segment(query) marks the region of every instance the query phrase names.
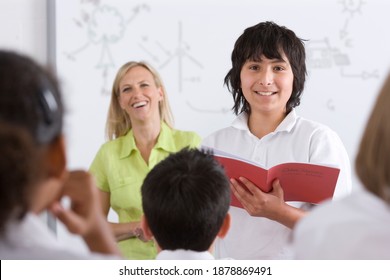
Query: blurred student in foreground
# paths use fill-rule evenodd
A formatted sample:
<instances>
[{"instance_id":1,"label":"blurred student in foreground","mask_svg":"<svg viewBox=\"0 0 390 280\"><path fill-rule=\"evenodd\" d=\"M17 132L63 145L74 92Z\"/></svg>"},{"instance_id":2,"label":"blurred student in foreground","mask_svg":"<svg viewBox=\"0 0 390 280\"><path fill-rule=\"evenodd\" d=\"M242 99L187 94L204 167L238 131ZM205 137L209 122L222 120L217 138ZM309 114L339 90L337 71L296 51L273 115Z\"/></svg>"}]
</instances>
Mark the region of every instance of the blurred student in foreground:
<instances>
[{"instance_id":1,"label":"blurred student in foreground","mask_svg":"<svg viewBox=\"0 0 390 280\"><path fill-rule=\"evenodd\" d=\"M102 214L98 192L91 175L83 171L67 172L66 167L65 140L62 131L64 109L56 79L31 59L23 55L7 51L0 51L0 152L1 156L0 167L0 259L80 259L119 258L120 254L108 224ZM80 235L85 241L91 252L77 252L69 250L66 246L60 243L39 216L46 210L51 211L72 233ZM65 196L71 200L71 206L68 210L63 208L59 201Z\"/></svg>"},{"instance_id":2,"label":"blurred student in foreground","mask_svg":"<svg viewBox=\"0 0 390 280\"><path fill-rule=\"evenodd\" d=\"M313 212L299 222L294 232L294 249L296 258L301 259L390 259L390 133L390 74L382 88L367 124L363 135L355 162L356 172L364 188L341 200L326 203L315 208Z\"/></svg>"},{"instance_id":3,"label":"blurred student in foreground","mask_svg":"<svg viewBox=\"0 0 390 280\"><path fill-rule=\"evenodd\" d=\"M230 201L230 193L229 182L222 167L216 162L211 154L195 149L186 148L176 153L172 154L155 166L146 177L141 189L142 193L142 204L144 212L141 225L147 238L154 238L157 245L158 254L156 259L205 259L214 259L213 254L214 241L217 237L224 238L230 226L230 216L228 212Z\"/></svg>"}]
</instances>

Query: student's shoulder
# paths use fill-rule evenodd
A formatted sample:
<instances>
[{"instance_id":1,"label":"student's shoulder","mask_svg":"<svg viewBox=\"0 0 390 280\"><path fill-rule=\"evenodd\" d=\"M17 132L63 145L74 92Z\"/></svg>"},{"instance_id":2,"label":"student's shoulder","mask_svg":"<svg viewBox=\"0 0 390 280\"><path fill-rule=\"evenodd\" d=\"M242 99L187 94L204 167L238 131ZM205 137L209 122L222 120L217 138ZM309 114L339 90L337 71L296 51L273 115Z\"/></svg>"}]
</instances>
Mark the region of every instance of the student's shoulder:
<instances>
[{"instance_id":1,"label":"student's shoulder","mask_svg":"<svg viewBox=\"0 0 390 280\"><path fill-rule=\"evenodd\" d=\"M309 128L313 130L318 129L330 129L328 126L320 122L315 120L309 119L299 116L297 118L297 126L299 126L305 128Z\"/></svg>"},{"instance_id":2,"label":"student's shoulder","mask_svg":"<svg viewBox=\"0 0 390 280\"><path fill-rule=\"evenodd\" d=\"M309 232L321 226L329 227L327 225L344 225L348 223L352 225L353 221L361 221L365 215L360 214L364 212L367 213L374 208L373 205L377 205L378 198L363 189L361 190L357 190L351 194L339 199L329 199L320 203L320 204L313 207L310 211L309 215L307 215L297 223L295 231L305 230Z\"/></svg>"},{"instance_id":3,"label":"student's shoulder","mask_svg":"<svg viewBox=\"0 0 390 280\"><path fill-rule=\"evenodd\" d=\"M228 127L222 128L211 133L207 136L205 137L203 141L210 141L216 139L224 138L232 136L232 135L237 133L236 129L234 127L230 126Z\"/></svg>"},{"instance_id":4,"label":"student's shoulder","mask_svg":"<svg viewBox=\"0 0 390 280\"><path fill-rule=\"evenodd\" d=\"M7 256L6 259L41 260L120 260L119 256L90 252L77 252L65 249L59 248L47 248L43 247L33 251L28 251L12 253Z\"/></svg>"},{"instance_id":5,"label":"student's shoulder","mask_svg":"<svg viewBox=\"0 0 390 280\"><path fill-rule=\"evenodd\" d=\"M334 130L327 125L314 120L308 119L301 117L297 117L296 126L296 130L300 132L300 133L305 132L312 134L328 134L335 135L336 133Z\"/></svg>"}]
</instances>

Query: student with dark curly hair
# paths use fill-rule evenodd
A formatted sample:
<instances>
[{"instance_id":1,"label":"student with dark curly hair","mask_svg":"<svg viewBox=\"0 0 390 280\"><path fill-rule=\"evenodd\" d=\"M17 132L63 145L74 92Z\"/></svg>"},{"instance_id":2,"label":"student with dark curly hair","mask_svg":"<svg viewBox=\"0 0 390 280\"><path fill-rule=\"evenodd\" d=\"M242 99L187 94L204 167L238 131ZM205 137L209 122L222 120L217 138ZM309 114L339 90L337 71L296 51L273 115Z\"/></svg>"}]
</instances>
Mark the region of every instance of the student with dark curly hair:
<instances>
[{"instance_id":1,"label":"student with dark curly hair","mask_svg":"<svg viewBox=\"0 0 390 280\"><path fill-rule=\"evenodd\" d=\"M64 111L60 92L56 80L52 75L30 58L13 52L0 50L0 226L0 259L78 259L119 258L120 254L108 224L101 212L98 190L91 175L84 171L66 171L65 139L62 132ZM66 226L69 231L82 237L92 253L72 251L58 241L38 215L49 209ZM61 206L60 200L64 195L70 199L72 205L68 210Z\"/></svg>"}]
</instances>

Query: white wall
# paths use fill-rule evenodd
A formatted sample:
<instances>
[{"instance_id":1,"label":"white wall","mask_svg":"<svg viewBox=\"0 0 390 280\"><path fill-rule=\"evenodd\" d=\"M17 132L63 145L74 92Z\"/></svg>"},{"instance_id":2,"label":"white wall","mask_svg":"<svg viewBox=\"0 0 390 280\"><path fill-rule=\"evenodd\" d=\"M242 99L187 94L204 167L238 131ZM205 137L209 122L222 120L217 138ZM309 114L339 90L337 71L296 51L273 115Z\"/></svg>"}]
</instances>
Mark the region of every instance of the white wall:
<instances>
[{"instance_id":1,"label":"white wall","mask_svg":"<svg viewBox=\"0 0 390 280\"><path fill-rule=\"evenodd\" d=\"M43 65L48 63L47 32L47 0L0 0L0 49L8 49L21 52L30 56ZM86 248L79 238L67 233L63 226L57 223L57 230L59 239L68 244L75 249L86 250ZM41 218L46 222L51 219L44 213Z\"/></svg>"},{"instance_id":2,"label":"white wall","mask_svg":"<svg viewBox=\"0 0 390 280\"><path fill-rule=\"evenodd\" d=\"M23 52L31 56L41 63L47 63L47 36L46 31L47 25L46 4L46 0L0 0L0 48L4 48L11 49Z\"/></svg>"},{"instance_id":3,"label":"white wall","mask_svg":"<svg viewBox=\"0 0 390 280\"><path fill-rule=\"evenodd\" d=\"M145 60L151 62L161 74L168 90L168 94L175 118L177 128L196 131L202 136L229 125L234 117L230 109L233 103L231 95L223 85L223 79L230 66L230 55L235 41L245 28L261 21L272 20L295 31L298 36L306 40L308 76L301 104L297 109L301 116L326 124L336 131L342 140L353 164L361 133L379 88L389 69L390 55L390 38L385 31L390 24L390 17L386 14L390 7L389 1L380 0L334 0L322 1L300 0L185 0L148 0L135 2L126 0L69 0L57 1L54 42L57 55L55 59L68 104L67 120L70 167L88 167L104 139L104 128L109 101L111 83L119 66L129 60ZM357 179L353 176L353 184L358 185Z\"/></svg>"}]
</instances>

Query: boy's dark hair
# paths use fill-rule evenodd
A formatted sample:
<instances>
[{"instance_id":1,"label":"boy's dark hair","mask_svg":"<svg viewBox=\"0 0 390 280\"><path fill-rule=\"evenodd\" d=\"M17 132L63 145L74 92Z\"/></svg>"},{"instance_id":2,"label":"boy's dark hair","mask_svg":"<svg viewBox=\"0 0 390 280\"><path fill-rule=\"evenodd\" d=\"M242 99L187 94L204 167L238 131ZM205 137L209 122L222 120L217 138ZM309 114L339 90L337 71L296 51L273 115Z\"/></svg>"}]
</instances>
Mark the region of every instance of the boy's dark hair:
<instances>
[{"instance_id":1,"label":"boy's dark hair","mask_svg":"<svg viewBox=\"0 0 390 280\"><path fill-rule=\"evenodd\" d=\"M236 41L231 57L232 63L232 67L225 77L224 82L232 93L235 104L232 109L236 115L243 112L250 114L250 105L245 99L241 89L241 84L240 73L243 66L247 60L259 61L262 55L269 59L281 59L283 52L288 59L291 66L294 77L292 94L287 103L287 112L291 112L291 109L299 105L302 92L303 92L306 75L305 50L303 40L297 37L294 32L283 26L279 26L273 22L262 22L246 29L242 35Z\"/></svg>"},{"instance_id":2,"label":"boy's dark hair","mask_svg":"<svg viewBox=\"0 0 390 280\"><path fill-rule=\"evenodd\" d=\"M208 250L218 233L228 212L230 201L230 191L229 182L222 166L216 161L211 153L194 149L185 148L180 151L169 156L154 167L147 175L141 189L143 210L150 229L160 247L165 250L172 250L181 249L197 251L204 251Z\"/></svg>"}]
</instances>

